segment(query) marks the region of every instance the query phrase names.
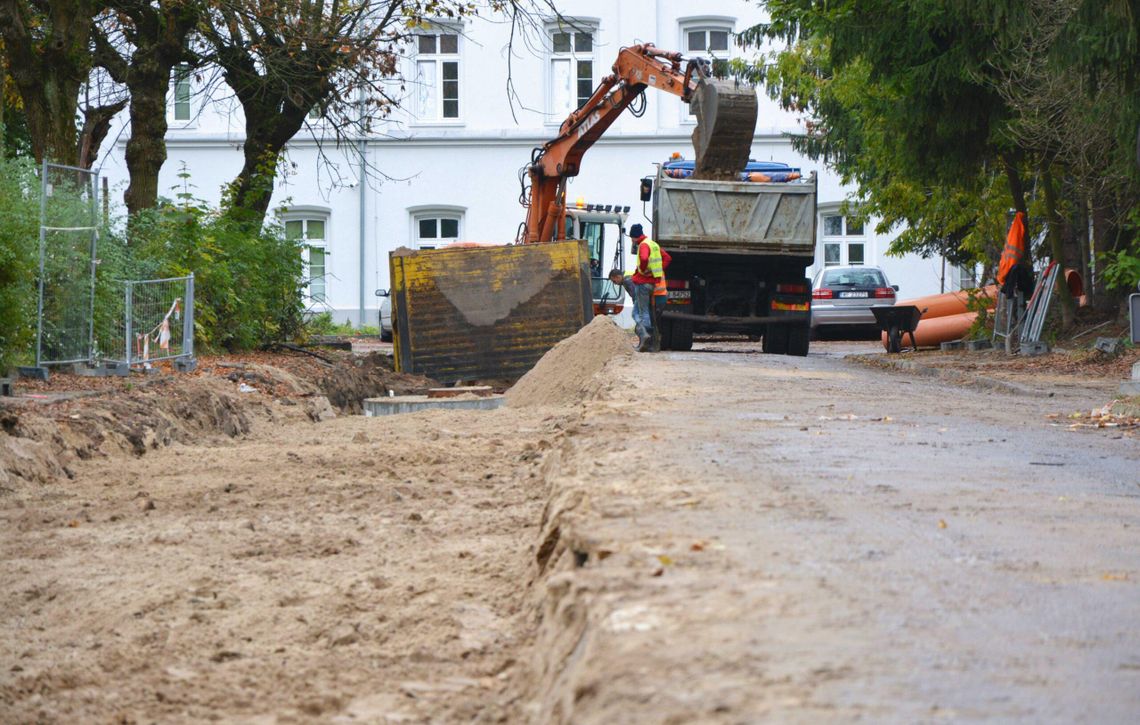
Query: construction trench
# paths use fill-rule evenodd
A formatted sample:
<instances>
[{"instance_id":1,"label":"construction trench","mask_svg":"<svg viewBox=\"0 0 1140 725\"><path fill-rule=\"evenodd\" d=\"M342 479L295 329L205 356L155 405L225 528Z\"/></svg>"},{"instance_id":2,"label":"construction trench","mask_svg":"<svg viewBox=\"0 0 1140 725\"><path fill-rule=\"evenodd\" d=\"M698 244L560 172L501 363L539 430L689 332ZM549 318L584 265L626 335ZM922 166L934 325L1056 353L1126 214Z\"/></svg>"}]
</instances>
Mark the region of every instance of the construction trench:
<instances>
[{"instance_id":1,"label":"construction trench","mask_svg":"<svg viewBox=\"0 0 1140 725\"><path fill-rule=\"evenodd\" d=\"M981 719L1128 721L1140 710L1140 591L1138 448L1132 435L1055 424L1057 412L1084 408L1108 394L1111 382L1039 380L1054 396L881 370L821 351L801 359L763 355L747 345L707 344L701 352L632 356L630 337L601 318L561 344L507 393L507 407L485 411L433 411L373 418L355 414L349 389L366 396L417 382L361 372L331 400L318 385L280 371L245 366L239 379L198 377L164 388L0 411L0 548L0 720L7 722L708 722ZM240 381L261 392L235 393Z\"/></svg>"}]
</instances>

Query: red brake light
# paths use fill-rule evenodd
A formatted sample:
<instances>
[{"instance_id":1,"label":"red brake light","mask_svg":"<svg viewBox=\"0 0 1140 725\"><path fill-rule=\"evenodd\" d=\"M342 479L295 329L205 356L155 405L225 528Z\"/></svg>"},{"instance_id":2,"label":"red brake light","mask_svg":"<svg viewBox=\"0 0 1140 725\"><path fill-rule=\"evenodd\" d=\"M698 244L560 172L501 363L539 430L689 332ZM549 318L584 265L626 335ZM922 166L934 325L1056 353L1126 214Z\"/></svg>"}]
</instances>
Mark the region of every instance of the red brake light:
<instances>
[{"instance_id":1,"label":"red brake light","mask_svg":"<svg viewBox=\"0 0 1140 725\"><path fill-rule=\"evenodd\" d=\"M834 297L834 291L828 288L821 288L813 291L811 296L815 299L830 299Z\"/></svg>"},{"instance_id":2,"label":"red brake light","mask_svg":"<svg viewBox=\"0 0 1140 725\"><path fill-rule=\"evenodd\" d=\"M879 287L874 290L872 297L877 298L895 298L895 291L890 287Z\"/></svg>"},{"instance_id":3,"label":"red brake light","mask_svg":"<svg viewBox=\"0 0 1140 725\"><path fill-rule=\"evenodd\" d=\"M689 289L689 280L672 280L666 279L666 285L667 289Z\"/></svg>"},{"instance_id":4,"label":"red brake light","mask_svg":"<svg viewBox=\"0 0 1140 725\"><path fill-rule=\"evenodd\" d=\"M801 283L786 284L777 284L776 289L776 293L795 294L807 294L809 290L808 285Z\"/></svg>"}]
</instances>

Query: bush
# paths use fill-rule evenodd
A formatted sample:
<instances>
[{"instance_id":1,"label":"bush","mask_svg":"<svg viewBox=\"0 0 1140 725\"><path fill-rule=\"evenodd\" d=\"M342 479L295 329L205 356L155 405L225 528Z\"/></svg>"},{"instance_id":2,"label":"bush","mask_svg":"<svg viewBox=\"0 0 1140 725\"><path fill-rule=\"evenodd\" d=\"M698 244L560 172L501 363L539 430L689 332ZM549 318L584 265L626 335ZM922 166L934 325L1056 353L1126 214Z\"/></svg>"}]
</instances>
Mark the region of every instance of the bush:
<instances>
[{"instance_id":1,"label":"bush","mask_svg":"<svg viewBox=\"0 0 1140 725\"><path fill-rule=\"evenodd\" d=\"M128 266L136 277L172 277L195 273L195 339L198 344L232 351L253 348L272 342L292 338L301 332L303 325L301 250L297 243L286 239L282 228L277 224L255 232L227 217L211 211L199 202L189 202L176 206L166 205L139 215L130 224L130 243L118 242L130 261Z\"/></svg>"},{"instance_id":2,"label":"bush","mask_svg":"<svg viewBox=\"0 0 1140 725\"><path fill-rule=\"evenodd\" d=\"M130 220L127 232L103 230L98 242L95 302L95 330L112 331L122 324L122 280L178 277L195 273L195 342L200 346L233 350L248 349L297 336L303 332L302 277L301 250L277 224L254 231L190 198L177 205L167 202ZM30 159L0 159L0 373L14 364L33 361L36 327L40 180ZM48 258L46 274L56 287L63 285L67 292L44 302L59 308L48 310L50 319L72 321L76 314L86 316L85 309L74 305L74 298L85 296L89 279L74 268L74 259L64 252ZM56 213L74 216L86 202L77 196L74 200L56 188Z\"/></svg>"},{"instance_id":3,"label":"bush","mask_svg":"<svg viewBox=\"0 0 1140 725\"><path fill-rule=\"evenodd\" d=\"M39 211L39 183L32 161L24 158L10 159L0 157L0 374L10 366L32 359L35 336L35 319L37 302L36 273L38 262Z\"/></svg>"}]
</instances>

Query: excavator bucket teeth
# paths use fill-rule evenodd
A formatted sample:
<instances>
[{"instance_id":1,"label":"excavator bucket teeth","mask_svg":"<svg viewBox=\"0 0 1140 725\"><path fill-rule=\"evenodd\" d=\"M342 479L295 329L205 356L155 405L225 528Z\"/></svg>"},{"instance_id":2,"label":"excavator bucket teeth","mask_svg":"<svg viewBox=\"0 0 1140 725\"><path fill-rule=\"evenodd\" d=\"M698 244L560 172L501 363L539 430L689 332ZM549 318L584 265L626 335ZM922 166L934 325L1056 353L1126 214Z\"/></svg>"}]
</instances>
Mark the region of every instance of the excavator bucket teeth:
<instances>
[{"instance_id":1,"label":"excavator bucket teeth","mask_svg":"<svg viewBox=\"0 0 1140 725\"><path fill-rule=\"evenodd\" d=\"M695 153L694 178L717 180L735 179L748 162L758 114L756 92L752 86L732 80L709 79L700 80L689 104L698 122L692 136Z\"/></svg>"}]
</instances>

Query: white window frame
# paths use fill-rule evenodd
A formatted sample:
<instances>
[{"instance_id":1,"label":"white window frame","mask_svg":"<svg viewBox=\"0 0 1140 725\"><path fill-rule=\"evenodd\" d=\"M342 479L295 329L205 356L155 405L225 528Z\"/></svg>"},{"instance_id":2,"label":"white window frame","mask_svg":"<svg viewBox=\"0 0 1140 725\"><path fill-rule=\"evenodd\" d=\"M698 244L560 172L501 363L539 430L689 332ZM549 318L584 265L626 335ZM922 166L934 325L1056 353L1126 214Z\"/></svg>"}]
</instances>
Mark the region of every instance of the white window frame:
<instances>
[{"instance_id":1,"label":"white window frame","mask_svg":"<svg viewBox=\"0 0 1140 725\"><path fill-rule=\"evenodd\" d=\"M447 244L462 240L464 235L466 207L443 205L429 205L431 206L412 207L408 209L410 222L410 239L414 249L435 249ZM445 237L439 236L441 226L439 220L453 220L457 222L456 236L452 237ZM420 237L420 222L430 219L436 220L436 237Z\"/></svg>"},{"instance_id":2,"label":"white window frame","mask_svg":"<svg viewBox=\"0 0 1140 725\"><path fill-rule=\"evenodd\" d=\"M411 93L409 107L413 125L463 125L465 108L464 91L466 84L464 76L464 62L465 40L461 26L453 23L433 22L414 34L409 73ZM445 117L445 102L442 85L445 63L456 63L456 117ZM421 111L421 95L426 87L420 73L421 63L433 63L434 78L431 82L434 108L429 114ZM456 53L440 53L440 36L456 36ZM420 52L420 36L434 36L436 40L436 53Z\"/></svg>"},{"instance_id":3,"label":"white window frame","mask_svg":"<svg viewBox=\"0 0 1140 725\"><path fill-rule=\"evenodd\" d=\"M168 125L180 128L190 128L194 126L196 118L193 99L194 93L193 70L188 63L181 63L172 67L169 91L169 101L167 109L168 119ZM185 104L186 108L186 117L180 119L178 115L179 99L180 91L184 88L186 96Z\"/></svg>"},{"instance_id":4,"label":"white window frame","mask_svg":"<svg viewBox=\"0 0 1140 725\"><path fill-rule=\"evenodd\" d=\"M288 223L302 222L301 252L303 267L303 278L305 282L303 289L303 299L307 306L317 305L330 306L329 295L331 276L330 270L331 208L315 207L290 207L280 213L281 224L287 230ZM323 272L320 276L322 290L317 296L313 292L311 283L314 278L311 267L313 250L320 250L323 258ZM323 239L313 240L309 237L309 224L314 221L324 223Z\"/></svg>"},{"instance_id":5,"label":"white window frame","mask_svg":"<svg viewBox=\"0 0 1140 725\"><path fill-rule=\"evenodd\" d=\"M599 21L595 18L565 18L560 21L553 21L546 24L545 48L547 56L545 72L547 124L556 126L561 124L569 114L580 107L578 84L581 79L577 73L579 61L589 61L591 65L591 74L589 79L590 91L587 98L595 91L598 81L598 62L597 58ZM556 63L568 61L571 74L573 100L571 108L556 107L556 84L555 69ZM554 47L555 34L564 33L570 35L570 51L556 51ZM576 51L577 33L587 33L591 36L590 51Z\"/></svg>"},{"instance_id":6,"label":"white window frame","mask_svg":"<svg viewBox=\"0 0 1140 725\"><path fill-rule=\"evenodd\" d=\"M678 46L685 57L702 57L720 60L730 60L738 56L740 50L733 41L735 30L736 18L724 16L701 16L697 17L682 18L678 19L679 35ZM707 51L709 35L713 31L725 31L728 35L727 50L719 51ZM704 31L706 43L706 50L689 51L689 33ZM696 120L690 112L688 104L680 103L681 123L695 126Z\"/></svg>"},{"instance_id":7,"label":"white window frame","mask_svg":"<svg viewBox=\"0 0 1140 725\"><path fill-rule=\"evenodd\" d=\"M856 265L872 265L869 241L866 231L868 222L855 222L853 213L844 214L839 207L820 210L819 226L820 234L820 266L825 267ZM827 222L828 218L840 218L840 233L836 234L827 232ZM837 246L839 251L839 261L827 262L827 248L832 245ZM859 245L862 249L862 260L850 262L851 245ZM849 227L853 222L862 224L855 232L849 231Z\"/></svg>"}]
</instances>

